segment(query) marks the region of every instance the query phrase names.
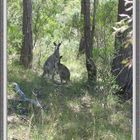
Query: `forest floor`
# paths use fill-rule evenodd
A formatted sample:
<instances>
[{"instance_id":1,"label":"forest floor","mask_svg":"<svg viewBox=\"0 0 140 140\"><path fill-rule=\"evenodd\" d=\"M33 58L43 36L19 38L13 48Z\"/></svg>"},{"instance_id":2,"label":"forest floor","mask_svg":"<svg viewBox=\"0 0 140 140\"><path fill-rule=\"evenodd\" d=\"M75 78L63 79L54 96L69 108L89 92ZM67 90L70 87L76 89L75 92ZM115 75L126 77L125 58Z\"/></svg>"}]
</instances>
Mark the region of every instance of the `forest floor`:
<instances>
[{"instance_id":1,"label":"forest floor","mask_svg":"<svg viewBox=\"0 0 140 140\"><path fill-rule=\"evenodd\" d=\"M73 61L73 59L69 59L66 64L70 68L71 74L71 82L68 84L59 85L47 80L47 78L42 79L41 77L42 69L38 70L39 69L26 70L15 61L9 61L8 72L8 140L132 140L132 102L128 101L123 103L117 97L113 95L113 90L115 90L115 84L114 88L111 82L110 73L108 68L104 68L104 63L98 63L98 75L96 88L88 87L86 81L86 70L84 67L84 62L80 60ZM32 90L36 88L40 91L40 96L38 98L42 105L46 106L45 111L37 107L27 103L18 101L18 95L13 91L12 82L17 82L20 86L23 92L30 98L35 98L32 93ZM102 71L102 66L104 69Z\"/></svg>"}]
</instances>

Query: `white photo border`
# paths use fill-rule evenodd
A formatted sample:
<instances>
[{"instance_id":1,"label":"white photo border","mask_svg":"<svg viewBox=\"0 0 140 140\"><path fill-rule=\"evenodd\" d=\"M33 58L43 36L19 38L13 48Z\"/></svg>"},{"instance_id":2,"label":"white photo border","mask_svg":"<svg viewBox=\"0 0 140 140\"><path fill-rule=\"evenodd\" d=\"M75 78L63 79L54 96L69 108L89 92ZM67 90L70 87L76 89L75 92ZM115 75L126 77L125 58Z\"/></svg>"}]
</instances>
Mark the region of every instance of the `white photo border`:
<instances>
[{"instance_id":1,"label":"white photo border","mask_svg":"<svg viewBox=\"0 0 140 140\"><path fill-rule=\"evenodd\" d=\"M136 46L135 48L136 44L136 2L137 1L133 0L133 50L132 48L133 54L133 58L132 56L133 60L133 106L132 104L133 108L133 117L132 115L133 119L132 128L133 128L132 130L133 140L136 140L136 117L135 119L136 115Z\"/></svg>"},{"instance_id":2,"label":"white photo border","mask_svg":"<svg viewBox=\"0 0 140 140\"><path fill-rule=\"evenodd\" d=\"M7 140L8 139L7 136L7 0L3 0L3 52L4 50L3 55L3 75L4 73L3 77L4 75L3 80L3 87L4 85L3 90L3 95L4 93L3 98L3 104L4 102L3 107L4 107L3 110L4 110L3 115L3 120L4 118L3 123L3 140Z\"/></svg>"},{"instance_id":3,"label":"white photo border","mask_svg":"<svg viewBox=\"0 0 140 140\"><path fill-rule=\"evenodd\" d=\"M139 29L140 23L140 13L139 15L140 9L140 1L138 0L133 0L135 6L134 7L134 27L133 25L134 29L134 49L133 56L134 54L133 59L134 57L133 63L134 65L133 70L134 68L133 77L134 75L133 80L133 84L134 88L133 93L134 94L133 107L133 135L135 135L135 139L138 140L139 140L140 136L140 117L139 119L140 115L140 101L139 103L140 97L139 93L140 91L140 72L139 74L140 68L140 38L139 40L140 32L140 27Z\"/></svg>"}]
</instances>

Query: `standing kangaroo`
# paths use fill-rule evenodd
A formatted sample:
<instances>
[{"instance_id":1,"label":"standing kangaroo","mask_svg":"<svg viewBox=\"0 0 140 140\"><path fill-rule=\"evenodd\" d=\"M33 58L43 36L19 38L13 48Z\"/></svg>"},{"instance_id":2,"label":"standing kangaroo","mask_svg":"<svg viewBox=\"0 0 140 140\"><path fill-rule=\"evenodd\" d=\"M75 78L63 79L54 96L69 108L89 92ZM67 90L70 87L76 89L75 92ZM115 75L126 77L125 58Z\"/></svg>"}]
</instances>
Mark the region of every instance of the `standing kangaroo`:
<instances>
[{"instance_id":1,"label":"standing kangaroo","mask_svg":"<svg viewBox=\"0 0 140 140\"><path fill-rule=\"evenodd\" d=\"M54 53L50 56L48 58L45 62L43 68L43 72L42 77L44 77L47 73L50 78L50 75L52 75L52 80L54 80L55 70L56 63L57 63L59 58L60 58L59 48L60 48L61 43L57 44L54 42L55 48L55 49Z\"/></svg>"},{"instance_id":2,"label":"standing kangaroo","mask_svg":"<svg viewBox=\"0 0 140 140\"><path fill-rule=\"evenodd\" d=\"M58 61L58 64L57 62L55 68L56 66L56 70L60 77L61 83L62 85L63 81L65 81L66 84L69 80L70 82L70 71L69 70L64 64L60 63L60 61L62 57L61 55Z\"/></svg>"}]
</instances>

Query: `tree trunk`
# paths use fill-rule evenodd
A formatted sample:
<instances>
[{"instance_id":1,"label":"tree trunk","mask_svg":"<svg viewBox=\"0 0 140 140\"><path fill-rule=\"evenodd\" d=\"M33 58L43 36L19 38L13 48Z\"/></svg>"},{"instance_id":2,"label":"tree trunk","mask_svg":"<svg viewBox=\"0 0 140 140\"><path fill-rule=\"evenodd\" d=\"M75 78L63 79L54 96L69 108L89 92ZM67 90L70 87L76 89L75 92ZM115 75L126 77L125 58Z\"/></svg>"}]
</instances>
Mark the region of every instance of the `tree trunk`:
<instances>
[{"instance_id":1,"label":"tree trunk","mask_svg":"<svg viewBox=\"0 0 140 140\"><path fill-rule=\"evenodd\" d=\"M31 68L32 66L32 59L33 55L32 51L33 47L32 42L33 42L32 37L32 4L31 0L23 0L23 47L22 45L20 60L23 65L27 68Z\"/></svg>"},{"instance_id":2,"label":"tree trunk","mask_svg":"<svg viewBox=\"0 0 140 140\"><path fill-rule=\"evenodd\" d=\"M112 67L112 74L116 76L116 80L118 84L121 88L121 92L118 93L120 94L123 99L127 100L131 98L132 98L132 67L125 67L125 65L121 63L123 62L121 61L128 59L126 58L131 58L132 60L132 45L130 45L126 48L124 47L124 43L127 39L126 37L127 31L124 32L126 33L122 33L118 36L116 36L115 41L115 56L113 60ZM118 8L118 21L122 20L123 18L119 16L119 14L126 14L130 16L132 16L132 11L125 11L126 7L125 6L125 1L123 0L119 0ZM127 5L130 6L131 6L131 4Z\"/></svg>"},{"instance_id":3,"label":"tree trunk","mask_svg":"<svg viewBox=\"0 0 140 140\"><path fill-rule=\"evenodd\" d=\"M96 20L96 16L97 4L97 0L94 0L93 11L93 16L92 25L90 25L91 27L90 26L91 34L91 45L93 48L93 41L95 29ZM85 47L86 45L85 44L85 40L83 30L84 30L82 26L81 33L81 37L79 46L78 57L80 54L84 54L86 49ZM84 0L81 0L81 23L83 23L84 9Z\"/></svg>"},{"instance_id":4,"label":"tree trunk","mask_svg":"<svg viewBox=\"0 0 140 140\"><path fill-rule=\"evenodd\" d=\"M95 28L96 20L96 16L97 4L97 0L94 0L94 4L93 8L94 6L93 13L93 17L92 24L91 37L91 44L93 47L94 42L93 44L94 38Z\"/></svg>"},{"instance_id":5,"label":"tree trunk","mask_svg":"<svg viewBox=\"0 0 140 140\"><path fill-rule=\"evenodd\" d=\"M90 20L90 0L83 0L84 8L84 37L86 49L86 66L88 74L88 81L91 83L96 82L96 67L93 60L93 53L92 55L93 49L91 45L92 44L91 41L92 41L91 39Z\"/></svg>"},{"instance_id":6,"label":"tree trunk","mask_svg":"<svg viewBox=\"0 0 140 140\"><path fill-rule=\"evenodd\" d=\"M121 21L120 20L124 18L119 16L121 15L119 14L126 14L130 16L132 15L132 11L126 11L125 9L131 6L133 4L128 4L125 8L125 0L119 0L118 7L118 17L117 21Z\"/></svg>"}]
</instances>

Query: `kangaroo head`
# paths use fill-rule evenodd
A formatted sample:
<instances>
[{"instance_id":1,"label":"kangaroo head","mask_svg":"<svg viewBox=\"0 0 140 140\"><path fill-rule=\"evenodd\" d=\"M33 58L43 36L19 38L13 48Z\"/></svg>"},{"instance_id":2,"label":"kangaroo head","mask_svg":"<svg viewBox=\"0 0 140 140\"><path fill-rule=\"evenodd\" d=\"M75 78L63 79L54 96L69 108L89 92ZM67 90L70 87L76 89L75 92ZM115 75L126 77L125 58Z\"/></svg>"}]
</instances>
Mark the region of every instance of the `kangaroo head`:
<instances>
[{"instance_id":1,"label":"kangaroo head","mask_svg":"<svg viewBox=\"0 0 140 140\"><path fill-rule=\"evenodd\" d=\"M58 50L59 52L59 48L61 44L61 43L56 44L54 41L55 50Z\"/></svg>"},{"instance_id":2,"label":"kangaroo head","mask_svg":"<svg viewBox=\"0 0 140 140\"><path fill-rule=\"evenodd\" d=\"M57 44L54 42L55 49L54 53L58 58L59 56L59 50L61 43Z\"/></svg>"}]
</instances>

